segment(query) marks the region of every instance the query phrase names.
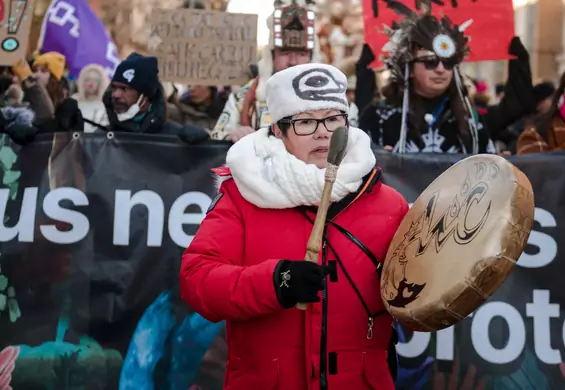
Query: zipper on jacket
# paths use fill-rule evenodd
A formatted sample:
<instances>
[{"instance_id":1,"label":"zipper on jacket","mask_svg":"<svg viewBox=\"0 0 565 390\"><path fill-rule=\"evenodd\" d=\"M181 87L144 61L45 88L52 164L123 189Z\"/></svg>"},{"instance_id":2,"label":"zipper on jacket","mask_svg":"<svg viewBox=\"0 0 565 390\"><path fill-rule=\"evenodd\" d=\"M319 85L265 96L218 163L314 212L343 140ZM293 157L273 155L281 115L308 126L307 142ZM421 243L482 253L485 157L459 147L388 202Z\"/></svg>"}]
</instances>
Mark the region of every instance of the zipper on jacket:
<instances>
[{"instance_id":1,"label":"zipper on jacket","mask_svg":"<svg viewBox=\"0 0 565 390\"><path fill-rule=\"evenodd\" d=\"M337 253L330 242L326 241L330 249L333 253L339 266L347 279L354 290L365 310L367 314L368 318L368 325L366 337L369 340L371 340L373 336L374 319L379 315L387 313L386 309L380 310L375 313L371 313L368 305L365 301L361 293L351 277Z\"/></svg>"},{"instance_id":2,"label":"zipper on jacket","mask_svg":"<svg viewBox=\"0 0 565 390\"><path fill-rule=\"evenodd\" d=\"M322 292L322 316L321 333L320 356L320 390L328 390L327 375L327 327L328 305L328 288L327 275L324 280L324 288ZM322 255L322 265L327 267L327 242L325 238L323 238ZM327 224L325 228L327 228Z\"/></svg>"}]
</instances>

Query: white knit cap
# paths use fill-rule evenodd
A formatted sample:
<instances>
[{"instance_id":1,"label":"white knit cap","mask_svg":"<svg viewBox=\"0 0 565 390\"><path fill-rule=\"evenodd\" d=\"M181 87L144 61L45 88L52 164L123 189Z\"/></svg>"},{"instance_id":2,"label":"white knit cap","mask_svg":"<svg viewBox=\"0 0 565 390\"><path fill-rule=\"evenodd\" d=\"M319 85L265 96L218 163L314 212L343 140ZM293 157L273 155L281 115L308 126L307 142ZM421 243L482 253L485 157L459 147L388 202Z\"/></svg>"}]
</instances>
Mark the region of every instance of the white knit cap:
<instances>
[{"instance_id":1,"label":"white knit cap","mask_svg":"<svg viewBox=\"0 0 565 390\"><path fill-rule=\"evenodd\" d=\"M276 73L268 79L266 86L266 101L272 124L285 117L294 115L302 112L326 109L336 109L347 113L349 109L348 101L346 96L347 84L347 76L334 66L323 64L308 63L310 64L297 65Z\"/></svg>"}]
</instances>

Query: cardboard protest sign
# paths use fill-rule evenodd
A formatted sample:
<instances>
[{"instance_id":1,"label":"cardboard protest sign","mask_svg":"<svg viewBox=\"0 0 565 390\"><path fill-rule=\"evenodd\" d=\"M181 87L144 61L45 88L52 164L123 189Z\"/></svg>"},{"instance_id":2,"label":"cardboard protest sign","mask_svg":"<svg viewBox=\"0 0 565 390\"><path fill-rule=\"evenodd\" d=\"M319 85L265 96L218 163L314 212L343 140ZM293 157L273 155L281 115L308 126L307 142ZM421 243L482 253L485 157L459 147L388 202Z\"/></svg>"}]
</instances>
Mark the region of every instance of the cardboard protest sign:
<instances>
[{"instance_id":1,"label":"cardboard protest sign","mask_svg":"<svg viewBox=\"0 0 565 390\"><path fill-rule=\"evenodd\" d=\"M257 15L232 13L211 10L193 9L177 9L175 10L154 10L151 19L151 30L149 46L150 53L159 59L160 80L192 85L238 85L247 83L250 79L249 66L257 61Z\"/></svg>"},{"instance_id":2,"label":"cardboard protest sign","mask_svg":"<svg viewBox=\"0 0 565 390\"><path fill-rule=\"evenodd\" d=\"M513 0L431 0L432 14L438 17L444 15L450 18L454 24L460 25L467 21L472 20L472 24L465 30L465 34L471 38L470 45L471 52L465 61L484 61L509 59L508 48L511 40L515 34ZM402 18L388 7L388 0L363 0L363 4L365 28L365 40L371 48L377 59L371 66L378 67L383 66L380 56L382 47L388 42L388 36L382 32L384 25L391 27L393 22ZM397 0L414 10L421 10L421 0Z\"/></svg>"},{"instance_id":3,"label":"cardboard protest sign","mask_svg":"<svg viewBox=\"0 0 565 390\"><path fill-rule=\"evenodd\" d=\"M0 65L11 66L19 60L26 57L27 54L28 40L31 24L34 0L0 0Z\"/></svg>"}]
</instances>

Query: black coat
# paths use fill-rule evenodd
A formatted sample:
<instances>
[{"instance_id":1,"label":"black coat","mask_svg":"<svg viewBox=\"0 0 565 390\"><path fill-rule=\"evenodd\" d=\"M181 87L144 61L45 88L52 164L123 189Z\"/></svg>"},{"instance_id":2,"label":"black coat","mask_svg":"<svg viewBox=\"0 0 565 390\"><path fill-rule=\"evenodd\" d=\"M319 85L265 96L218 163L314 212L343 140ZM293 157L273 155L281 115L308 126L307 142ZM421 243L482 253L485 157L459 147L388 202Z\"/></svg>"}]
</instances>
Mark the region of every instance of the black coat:
<instances>
[{"instance_id":1,"label":"black coat","mask_svg":"<svg viewBox=\"0 0 565 390\"><path fill-rule=\"evenodd\" d=\"M126 121L120 122L111 102L111 86L104 94L103 101L108 116L109 124L107 130L119 132L147 133L177 135L183 142L190 143L197 143L205 141L209 139L209 134L203 129L199 127L187 124L183 125L167 120L167 110L166 101L162 88L159 88L156 96L152 99L150 109L141 120L130 119Z\"/></svg>"}]
</instances>

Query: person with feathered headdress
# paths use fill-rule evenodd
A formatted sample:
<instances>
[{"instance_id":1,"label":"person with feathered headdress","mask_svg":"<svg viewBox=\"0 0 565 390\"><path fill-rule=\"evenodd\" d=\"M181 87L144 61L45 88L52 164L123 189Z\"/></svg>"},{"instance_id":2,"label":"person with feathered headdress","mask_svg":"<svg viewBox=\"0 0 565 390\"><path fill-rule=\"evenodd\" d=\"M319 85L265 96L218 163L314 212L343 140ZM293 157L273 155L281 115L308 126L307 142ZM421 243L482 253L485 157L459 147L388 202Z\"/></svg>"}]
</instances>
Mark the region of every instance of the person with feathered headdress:
<instances>
[{"instance_id":1,"label":"person with feathered headdress","mask_svg":"<svg viewBox=\"0 0 565 390\"><path fill-rule=\"evenodd\" d=\"M235 142L244 136L271 124L270 114L267 109L265 88L268 78L273 74L296 65L321 62L315 27L315 5L313 0L274 0L274 11L267 21L270 31L269 44L263 48L262 56L258 64L258 75L235 93L231 94L211 134L212 139L219 140L228 140ZM353 123L357 123L357 118L349 118Z\"/></svg>"},{"instance_id":2,"label":"person with feathered headdress","mask_svg":"<svg viewBox=\"0 0 565 390\"><path fill-rule=\"evenodd\" d=\"M388 150L401 153L412 152L430 152L471 154L496 152L488 130L497 132L521 117L527 109L527 103L511 101L516 107L504 113L508 105L503 102L496 109L480 115L470 100L459 67L470 51L469 44L470 38L464 34L472 19L458 26L445 16L438 18L432 15L429 0L423 3L423 13L417 13L398 1L388 0L387 5L405 18L385 30L391 39L383 48L383 61L391 75L391 82L382 91L386 103L378 107L369 106L362 110L359 126L369 132L376 143ZM518 62L529 56L516 36L511 43L509 53L518 55ZM531 72L523 75L519 74L513 78L524 78L523 85L531 85ZM369 84L368 79L362 82Z\"/></svg>"}]
</instances>

